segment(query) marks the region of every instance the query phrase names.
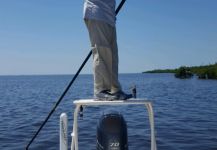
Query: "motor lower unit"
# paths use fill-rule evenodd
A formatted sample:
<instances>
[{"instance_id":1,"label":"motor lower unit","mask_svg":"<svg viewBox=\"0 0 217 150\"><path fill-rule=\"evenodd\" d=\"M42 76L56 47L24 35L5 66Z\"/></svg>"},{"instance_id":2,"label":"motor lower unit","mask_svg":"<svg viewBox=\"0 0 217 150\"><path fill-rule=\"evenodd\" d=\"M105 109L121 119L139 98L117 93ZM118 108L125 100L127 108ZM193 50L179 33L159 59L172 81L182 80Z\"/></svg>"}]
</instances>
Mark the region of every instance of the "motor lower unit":
<instances>
[{"instance_id":1,"label":"motor lower unit","mask_svg":"<svg viewBox=\"0 0 217 150\"><path fill-rule=\"evenodd\" d=\"M128 143L127 126L126 122L121 114L114 112L116 113L113 113L103 114L99 120L97 128L97 150L128 150Z\"/></svg>"}]
</instances>

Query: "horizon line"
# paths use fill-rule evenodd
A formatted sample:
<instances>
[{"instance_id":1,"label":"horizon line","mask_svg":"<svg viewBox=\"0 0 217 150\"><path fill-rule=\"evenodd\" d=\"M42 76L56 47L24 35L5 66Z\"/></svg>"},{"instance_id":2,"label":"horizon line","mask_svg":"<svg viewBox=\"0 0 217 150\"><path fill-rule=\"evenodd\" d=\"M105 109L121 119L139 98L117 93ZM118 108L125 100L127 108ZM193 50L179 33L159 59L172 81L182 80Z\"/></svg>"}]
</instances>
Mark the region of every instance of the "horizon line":
<instances>
[{"instance_id":1,"label":"horizon line","mask_svg":"<svg viewBox=\"0 0 217 150\"><path fill-rule=\"evenodd\" d=\"M68 73L64 74L0 74L0 76L63 76L63 75L67 76L71 75L75 75L76 74L71 74ZM118 73L121 74L140 74L144 72L138 72L136 73ZM94 75L91 73L81 73L83 74L78 74L81 75Z\"/></svg>"}]
</instances>

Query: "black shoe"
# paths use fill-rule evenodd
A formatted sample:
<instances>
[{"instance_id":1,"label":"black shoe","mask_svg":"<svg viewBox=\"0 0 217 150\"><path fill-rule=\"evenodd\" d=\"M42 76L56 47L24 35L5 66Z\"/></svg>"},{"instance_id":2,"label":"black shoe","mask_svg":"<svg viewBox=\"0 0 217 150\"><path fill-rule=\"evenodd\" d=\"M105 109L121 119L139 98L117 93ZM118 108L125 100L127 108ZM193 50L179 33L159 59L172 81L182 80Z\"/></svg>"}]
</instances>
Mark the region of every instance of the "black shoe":
<instances>
[{"instance_id":1,"label":"black shoe","mask_svg":"<svg viewBox=\"0 0 217 150\"><path fill-rule=\"evenodd\" d=\"M125 93L121 90L117 92L112 94L112 95L116 97L116 100L126 100L133 97L133 95L131 94L127 94Z\"/></svg>"},{"instance_id":2,"label":"black shoe","mask_svg":"<svg viewBox=\"0 0 217 150\"><path fill-rule=\"evenodd\" d=\"M98 100L104 100L111 101L117 99L117 97L109 92L108 90L104 90L96 94L95 95L95 99Z\"/></svg>"}]
</instances>

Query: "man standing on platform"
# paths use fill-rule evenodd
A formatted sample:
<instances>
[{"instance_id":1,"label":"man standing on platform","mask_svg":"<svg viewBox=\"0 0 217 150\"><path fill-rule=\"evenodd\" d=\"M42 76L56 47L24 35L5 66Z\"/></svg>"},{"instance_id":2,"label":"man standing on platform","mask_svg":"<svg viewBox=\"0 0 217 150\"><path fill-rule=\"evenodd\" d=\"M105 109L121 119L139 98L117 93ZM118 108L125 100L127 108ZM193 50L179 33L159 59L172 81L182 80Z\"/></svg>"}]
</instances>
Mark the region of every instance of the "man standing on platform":
<instances>
[{"instance_id":1,"label":"man standing on platform","mask_svg":"<svg viewBox=\"0 0 217 150\"><path fill-rule=\"evenodd\" d=\"M118 78L118 50L116 32L116 27L115 23L116 23L115 5L115 0L85 0L84 5L84 20L88 30L93 54L93 60L94 82L94 98L101 100L125 100L132 97L132 94L127 94L123 92L120 84Z\"/></svg>"}]
</instances>

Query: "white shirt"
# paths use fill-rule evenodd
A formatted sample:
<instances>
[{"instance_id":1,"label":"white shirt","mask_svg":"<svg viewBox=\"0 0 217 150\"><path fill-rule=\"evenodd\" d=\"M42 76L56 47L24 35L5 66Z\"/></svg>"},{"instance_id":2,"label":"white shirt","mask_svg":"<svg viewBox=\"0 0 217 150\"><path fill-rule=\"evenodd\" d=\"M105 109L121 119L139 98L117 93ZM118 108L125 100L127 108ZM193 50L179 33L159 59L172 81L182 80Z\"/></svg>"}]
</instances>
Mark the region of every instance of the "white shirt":
<instances>
[{"instance_id":1,"label":"white shirt","mask_svg":"<svg viewBox=\"0 0 217 150\"><path fill-rule=\"evenodd\" d=\"M115 26L115 19L116 21L115 13L115 9L116 1L114 0L85 0L84 5L84 10L83 14L85 19L91 19L103 21L113 26Z\"/></svg>"}]
</instances>

